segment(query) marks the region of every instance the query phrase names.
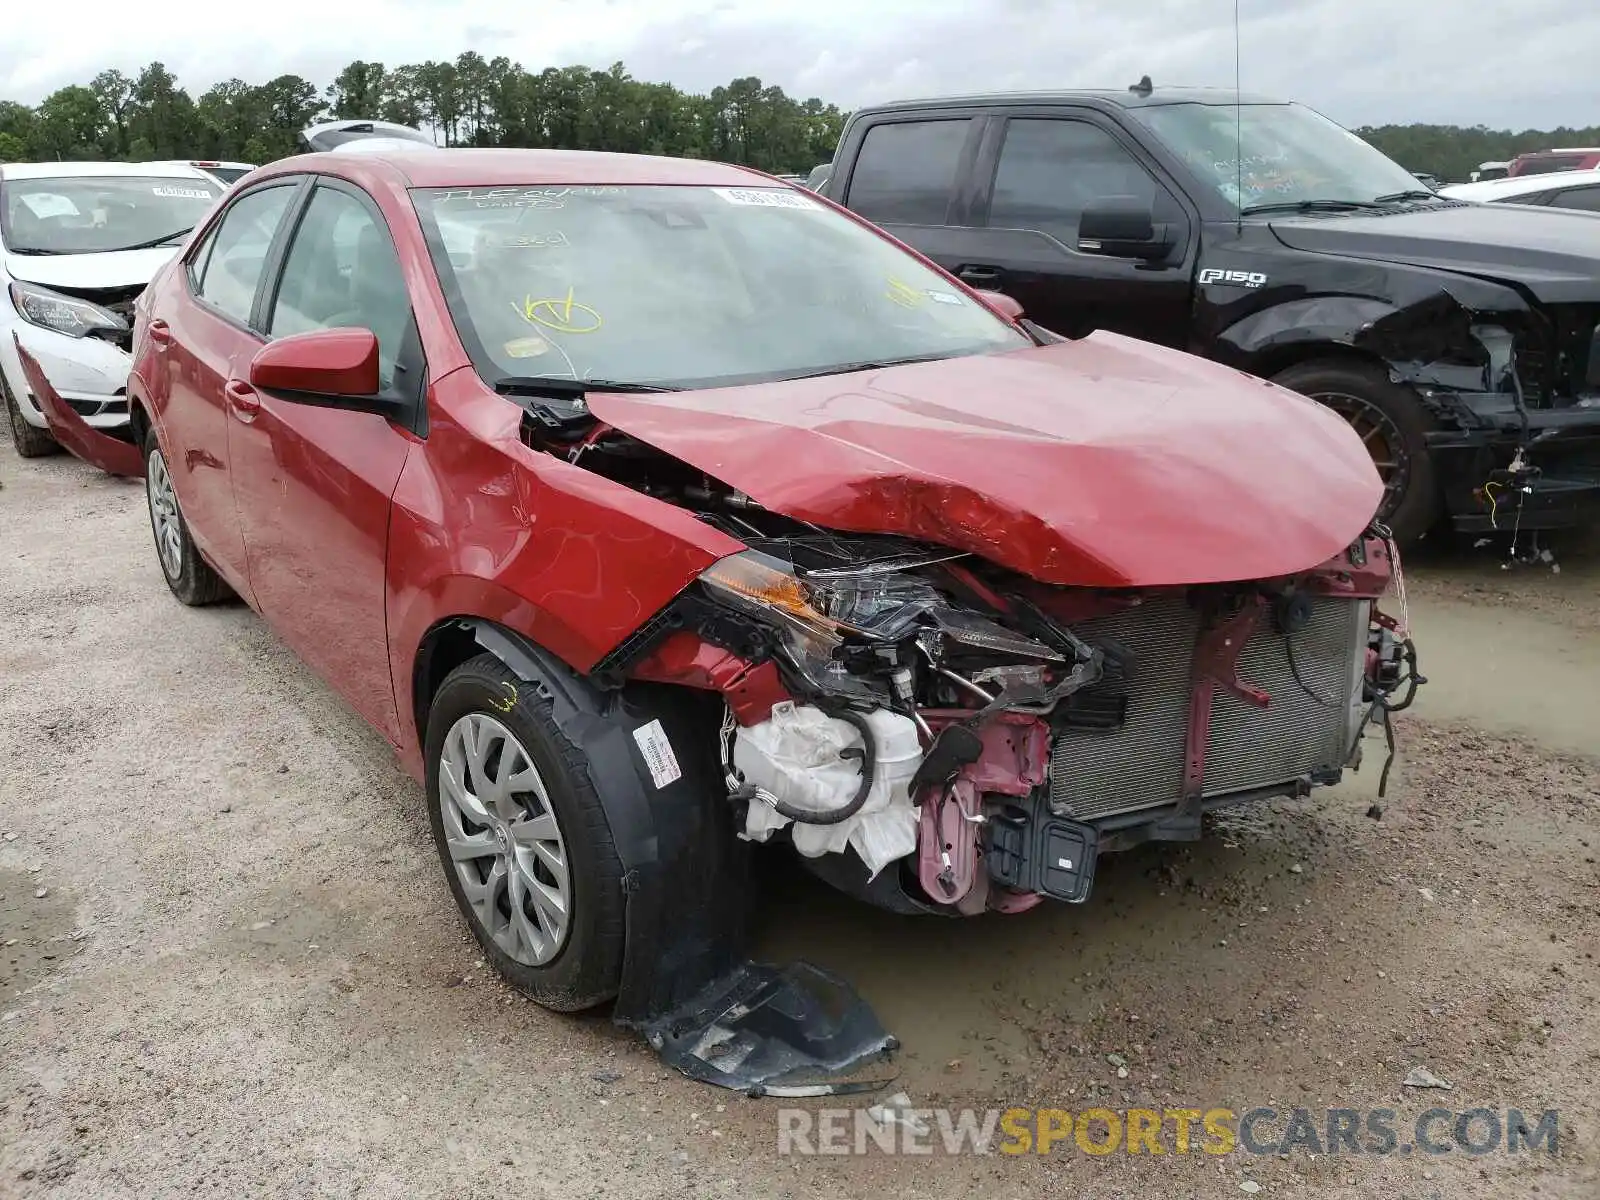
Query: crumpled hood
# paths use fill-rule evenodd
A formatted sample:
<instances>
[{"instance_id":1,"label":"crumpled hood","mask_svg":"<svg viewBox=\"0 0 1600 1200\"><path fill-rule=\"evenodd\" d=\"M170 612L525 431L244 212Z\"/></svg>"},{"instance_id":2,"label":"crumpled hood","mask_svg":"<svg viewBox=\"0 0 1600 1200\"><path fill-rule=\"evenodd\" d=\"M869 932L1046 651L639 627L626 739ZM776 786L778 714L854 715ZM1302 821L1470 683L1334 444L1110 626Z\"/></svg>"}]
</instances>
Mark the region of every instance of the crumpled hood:
<instances>
[{"instance_id":1,"label":"crumpled hood","mask_svg":"<svg viewBox=\"0 0 1600 1200\"><path fill-rule=\"evenodd\" d=\"M1286 246L1303 251L1427 267L1522 284L1544 303L1600 302L1600 217L1582 212L1521 205L1469 204L1456 206L1348 216L1308 216L1273 219L1271 229Z\"/></svg>"},{"instance_id":2,"label":"crumpled hood","mask_svg":"<svg viewBox=\"0 0 1600 1200\"><path fill-rule=\"evenodd\" d=\"M181 245L141 250L57 255L27 255L11 253L5 256L5 269L12 278L58 289L98 289L148 285L158 270L181 250Z\"/></svg>"},{"instance_id":3,"label":"crumpled hood","mask_svg":"<svg viewBox=\"0 0 1600 1200\"><path fill-rule=\"evenodd\" d=\"M1128 338L1100 333L1077 343L746 387L645 395L590 394L590 408L598 418L747 494L769 510L836 529L912 536L974 553L1047 583L1089 586L1157 586L1278 577L1315 567L1344 549L1364 531L1381 499L1381 482L1358 436L1340 418L1313 402L1227 367Z\"/></svg>"}]
</instances>

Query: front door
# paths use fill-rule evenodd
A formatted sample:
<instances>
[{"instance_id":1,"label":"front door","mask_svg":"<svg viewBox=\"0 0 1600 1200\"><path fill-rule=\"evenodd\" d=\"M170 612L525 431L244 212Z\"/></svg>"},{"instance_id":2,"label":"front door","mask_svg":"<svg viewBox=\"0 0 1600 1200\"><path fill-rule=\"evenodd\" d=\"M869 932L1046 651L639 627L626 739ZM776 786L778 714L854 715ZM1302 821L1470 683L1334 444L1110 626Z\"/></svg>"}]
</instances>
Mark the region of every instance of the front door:
<instances>
[{"instance_id":1,"label":"front door","mask_svg":"<svg viewBox=\"0 0 1600 1200\"><path fill-rule=\"evenodd\" d=\"M399 740L385 623L385 571L391 499L415 434L381 416L324 407L249 388L244 364L229 385L238 398L228 424L234 498L243 532L250 582L260 611L292 648L391 740ZM373 199L349 184L322 178L311 192L283 259L281 275L265 301L266 332L274 338L326 328L369 328L379 339L381 380L385 391L400 390L422 405L424 372L406 286L389 228Z\"/></svg>"},{"instance_id":2,"label":"front door","mask_svg":"<svg viewBox=\"0 0 1600 1200\"><path fill-rule=\"evenodd\" d=\"M1006 292L1021 303L1027 315L1044 327L1072 336L1090 329L1103 329L1182 349L1188 343L1193 222L1172 191L1110 125L1086 112L1081 118L1047 115L1047 111L994 122L976 168L988 191L974 203L974 225L963 261L947 264L973 286ZM1155 221L1175 231L1177 240L1163 260L1151 264L1079 250L1078 223L1087 207L1109 203L1149 208Z\"/></svg>"}]
</instances>

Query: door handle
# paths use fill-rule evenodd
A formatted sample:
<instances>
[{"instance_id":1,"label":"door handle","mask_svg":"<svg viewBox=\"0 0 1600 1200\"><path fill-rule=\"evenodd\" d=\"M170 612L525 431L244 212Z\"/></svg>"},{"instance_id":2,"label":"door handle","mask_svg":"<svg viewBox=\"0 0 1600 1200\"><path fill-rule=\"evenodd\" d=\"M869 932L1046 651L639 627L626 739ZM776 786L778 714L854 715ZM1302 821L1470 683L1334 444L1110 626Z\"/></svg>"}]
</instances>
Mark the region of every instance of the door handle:
<instances>
[{"instance_id":1,"label":"door handle","mask_svg":"<svg viewBox=\"0 0 1600 1200\"><path fill-rule=\"evenodd\" d=\"M973 287L981 290L998 288L1001 278L1001 273L997 268L971 265L961 267L957 273L959 278Z\"/></svg>"},{"instance_id":2,"label":"door handle","mask_svg":"<svg viewBox=\"0 0 1600 1200\"><path fill-rule=\"evenodd\" d=\"M250 385L240 380L228 380L223 389L229 407L237 418L246 423L253 421L260 409L260 398Z\"/></svg>"},{"instance_id":3,"label":"door handle","mask_svg":"<svg viewBox=\"0 0 1600 1200\"><path fill-rule=\"evenodd\" d=\"M158 346L165 347L172 343L172 334L169 327L165 321L153 320L149 323L148 332L151 341Z\"/></svg>"}]
</instances>

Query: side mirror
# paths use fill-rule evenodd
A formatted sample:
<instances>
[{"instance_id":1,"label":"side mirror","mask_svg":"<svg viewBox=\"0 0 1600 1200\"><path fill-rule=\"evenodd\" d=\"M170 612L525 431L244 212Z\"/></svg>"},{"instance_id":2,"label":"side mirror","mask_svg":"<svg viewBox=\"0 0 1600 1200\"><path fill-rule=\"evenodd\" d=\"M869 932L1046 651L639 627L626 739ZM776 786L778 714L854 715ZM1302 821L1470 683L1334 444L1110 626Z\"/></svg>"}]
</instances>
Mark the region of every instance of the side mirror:
<instances>
[{"instance_id":1,"label":"side mirror","mask_svg":"<svg viewBox=\"0 0 1600 1200\"><path fill-rule=\"evenodd\" d=\"M377 338L369 329L337 328L292 335L265 344L250 363L248 378L250 385L258 390L286 394L285 398L309 404L390 414L395 402L380 395L379 346Z\"/></svg>"},{"instance_id":2,"label":"side mirror","mask_svg":"<svg viewBox=\"0 0 1600 1200\"><path fill-rule=\"evenodd\" d=\"M1004 320L1014 324L1022 319L1025 311L1021 303L1011 296L1000 292L980 290L978 294L983 303Z\"/></svg>"},{"instance_id":3,"label":"side mirror","mask_svg":"<svg viewBox=\"0 0 1600 1200\"><path fill-rule=\"evenodd\" d=\"M1112 257L1154 261L1164 258L1175 242L1169 225L1155 223L1151 209L1137 204L1110 202L1085 209L1080 217L1078 243L1079 251Z\"/></svg>"}]
</instances>

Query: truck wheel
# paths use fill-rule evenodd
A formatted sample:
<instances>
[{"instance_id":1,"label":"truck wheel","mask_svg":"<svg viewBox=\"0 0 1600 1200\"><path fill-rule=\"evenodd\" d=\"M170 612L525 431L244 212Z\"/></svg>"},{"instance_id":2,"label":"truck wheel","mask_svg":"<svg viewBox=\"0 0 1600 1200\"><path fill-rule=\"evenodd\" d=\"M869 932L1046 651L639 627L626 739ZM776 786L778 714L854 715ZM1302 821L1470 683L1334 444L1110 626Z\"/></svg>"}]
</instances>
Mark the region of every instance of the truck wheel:
<instances>
[{"instance_id":1,"label":"truck wheel","mask_svg":"<svg viewBox=\"0 0 1600 1200\"><path fill-rule=\"evenodd\" d=\"M23 415L2 371L0 373L0 397L4 403L14 445L20 457L27 458L40 457L56 453L60 447L49 431L32 425Z\"/></svg>"},{"instance_id":2,"label":"truck wheel","mask_svg":"<svg viewBox=\"0 0 1600 1200\"><path fill-rule=\"evenodd\" d=\"M623 871L602 803L589 778L585 757L562 733L553 718L549 701L492 655L483 654L455 669L442 683L429 709L425 744L426 790L432 831L451 892L482 953L504 978L545 1007L570 1013L613 999L620 984L625 933Z\"/></svg>"},{"instance_id":3,"label":"truck wheel","mask_svg":"<svg viewBox=\"0 0 1600 1200\"><path fill-rule=\"evenodd\" d=\"M1413 543L1431 530L1438 519L1443 505L1425 435L1436 425L1415 392L1390 380L1383 368L1367 363L1321 361L1297 364L1274 377L1273 382L1312 398L1340 414L1362 438L1386 488L1376 516L1391 527L1400 544Z\"/></svg>"}]
</instances>

